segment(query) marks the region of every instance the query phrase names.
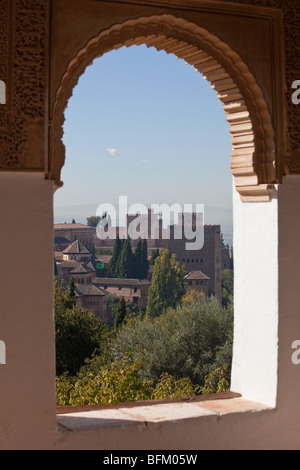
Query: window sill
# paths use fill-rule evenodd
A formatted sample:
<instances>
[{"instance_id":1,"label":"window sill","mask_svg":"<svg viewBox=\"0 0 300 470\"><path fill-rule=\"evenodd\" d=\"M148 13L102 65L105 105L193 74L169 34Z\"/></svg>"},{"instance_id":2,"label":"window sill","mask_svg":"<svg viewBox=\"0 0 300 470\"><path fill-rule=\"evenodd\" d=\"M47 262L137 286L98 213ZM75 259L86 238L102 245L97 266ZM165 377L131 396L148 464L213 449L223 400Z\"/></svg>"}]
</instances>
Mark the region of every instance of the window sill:
<instances>
[{"instance_id":1,"label":"window sill","mask_svg":"<svg viewBox=\"0 0 300 470\"><path fill-rule=\"evenodd\" d=\"M220 416L235 413L254 412L272 409L272 408L264 404L254 402L244 399L238 394L230 392L225 394L217 394L178 400L162 400L128 403L123 403L116 405L101 406L57 407L57 428L58 432L74 432L113 427L120 426L135 425L143 423L154 423L169 422L206 416Z\"/></svg>"}]
</instances>

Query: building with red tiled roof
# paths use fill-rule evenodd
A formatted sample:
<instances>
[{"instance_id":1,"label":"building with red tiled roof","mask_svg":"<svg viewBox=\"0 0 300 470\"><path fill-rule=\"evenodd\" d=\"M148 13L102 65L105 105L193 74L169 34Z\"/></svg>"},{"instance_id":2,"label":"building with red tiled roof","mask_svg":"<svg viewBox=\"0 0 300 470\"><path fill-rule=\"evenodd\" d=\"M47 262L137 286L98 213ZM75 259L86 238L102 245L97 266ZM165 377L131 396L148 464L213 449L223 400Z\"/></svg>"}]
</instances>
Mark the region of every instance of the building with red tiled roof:
<instances>
[{"instance_id":1,"label":"building with red tiled roof","mask_svg":"<svg viewBox=\"0 0 300 470\"><path fill-rule=\"evenodd\" d=\"M90 250L92 250L94 245L94 238L96 233L96 229L87 225L78 223L55 223L54 226L54 240L57 238L63 238L68 240L69 244L73 243L76 240L78 240L85 246Z\"/></svg>"},{"instance_id":2,"label":"building with red tiled roof","mask_svg":"<svg viewBox=\"0 0 300 470\"><path fill-rule=\"evenodd\" d=\"M209 277L205 275L202 271L198 270L196 271L192 271L187 275L185 277L186 282L187 290L194 290L198 292L203 293L207 297L209 293Z\"/></svg>"},{"instance_id":3,"label":"building with red tiled roof","mask_svg":"<svg viewBox=\"0 0 300 470\"><path fill-rule=\"evenodd\" d=\"M81 284L75 286L75 292L76 302L79 307L90 310L93 310L98 317L102 320L107 323L111 323L112 319L111 312L107 305L107 298L108 292L93 284Z\"/></svg>"},{"instance_id":4,"label":"building with red tiled roof","mask_svg":"<svg viewBox=\"0 0 300 470\"><path fill-rule=\"evenodd\" d=\"M90 261L92 257L92 253L87 249L85 245L84 245L78 240L76 240L71 244L64 250L63 251L63 259L66 260L86 261Z\"/></svg>"}]
</instances>

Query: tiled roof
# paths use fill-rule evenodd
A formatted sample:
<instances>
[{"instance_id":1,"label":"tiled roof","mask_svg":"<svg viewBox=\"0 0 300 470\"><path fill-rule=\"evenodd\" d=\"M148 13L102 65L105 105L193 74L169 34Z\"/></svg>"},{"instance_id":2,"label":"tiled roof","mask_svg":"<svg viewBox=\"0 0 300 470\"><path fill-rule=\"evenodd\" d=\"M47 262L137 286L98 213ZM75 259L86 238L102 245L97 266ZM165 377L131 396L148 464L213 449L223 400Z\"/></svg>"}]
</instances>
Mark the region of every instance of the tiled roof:
<instances>
[{"instance_id":1,"label":"tiled roof","mask_svg":"<svg viewBox=\"0 0 300 470\"><path fill-rule=\"evenodd\" d=\"M66 268L70 269L71 268L75 269L80 263L78 261L74 260L63 260L63 262L59 264L62 268Z\"/></svg>"},{"instance_id":2,"label":"tiled roof","mask_svg":"<svg viewBox=\"0 0 300 470\"><path fill-rule=\"evenodd\" d=\"M65 254L90 254L90 252L79 240L76 240L62 252Z\"/></svg>"},{"instance_id":3,"label":"tiled roof","mask_svg":"<svg viewBox=\"0 0 300 470\"><path fill-rule=\"evenodd\" d=\"M80 264L69 272L71 273L69 274L82 274L89 273L95 271L94 268L87 265Z\"/></svg>"},{"instance_id":4,"label":"tiled roof","mask_svg":"<svg viewBox=\"0 0 300 470\"><path fill-rule=\"evenodd\" d=\"M198 270L199 271L191 271L187 276L186 274L185 279L189 279L189 280L193 279L200 280L209 280L209 277L208 277L202 272Z\"/></svg>"},{"instance_id":5,"label":"tiled roof","mask_svg":"<svg viewBox=\"0 0 300 470\"><path fill-rule=\"evenodd\" d=\"M124 286L126 285L133 286L148 285L152 283L149 280L145 279L138 279L118 278L98 278L100 277L93 279L93 282L99 284L99 285Z\"/></svg>"},{"instance_id":6,"label":"tiled roof","mask_svg":"<svg viewBox=\"0 0 300 470\"><path fill-rule=\"evenodd\" d=\"M98 287L93 284L82 284L79 286L80 285L75 286L75 295L78 296L101 296L108 295L108 293L104 290Z\"/></svg>"},{"instance_id":7,"label":"tiled roof","mask_svg":"<svg viewBox=\"0 0 300 470\"><path fill-rule=\"evenodd\" d=\"M92 262L90 261L87 263L85 263L85 267L86 266L93 271L95 271L95 269Z\"/></svg>"},{"instance_id":8,"label":"tiled roof","mask_svg":"<svg viewBox=\"0 0 300 470\"><path fill-rule=\"evenodd\" d=\"M81 229L95 231L95 228L90 226L78 223L58 223L54 224L54 230L65 229L74 229L79 230Z\"/></svg>"}]
</instances>

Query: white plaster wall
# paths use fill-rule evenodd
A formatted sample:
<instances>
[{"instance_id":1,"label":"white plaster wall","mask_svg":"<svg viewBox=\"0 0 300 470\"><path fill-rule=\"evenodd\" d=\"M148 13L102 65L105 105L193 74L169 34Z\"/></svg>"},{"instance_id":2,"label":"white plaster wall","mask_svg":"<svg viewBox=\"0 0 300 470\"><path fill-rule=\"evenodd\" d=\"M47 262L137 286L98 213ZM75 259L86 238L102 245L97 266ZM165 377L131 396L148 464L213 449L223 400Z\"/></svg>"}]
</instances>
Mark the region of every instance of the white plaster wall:
<instances>
[{"instance_id":1,"label":"white plaster wall","mask_svg":"<svg viewBox=\"0 0 300 470\"><path fill-rule=\"evenodd\" d=\"M53 437L55 430L55 371L53 297L53 192L53 183L45 180L42 174L0 172L0 218L1 222L0 239L0 340L6 344L6 364L0 364L0 449L32 449L46 448L53 445Z\"/></svg>"},{"instance_id":2,"label":"white plaster wall","mask_svg":"<svg viewBox=\"0 0 300 470\"><path fill-rule=\"evenodd\" d=\"M239 195L234 188L233 201L234 241L234 309L235 313L234 328L234 348L231 390L242 394L244 398L275 406L276 402L277 378L278 320L278 218L277 197L273 198L270 202L253 202L249 203L241 202Z\"/></svg>"},{"instance_id":3,"label":"white plaster wall","mask_svg":"<svg viewBox=\"0 0 300 470\"><path fill-rule=\"evenodd\" d=\"M40 174L2 172L0 176L0 264L1 268L0 341L5 342L6 364L0 364L0 449L84 448L165 449L299 449L300 435L299 427L300 417L299 395L300 387L300 367L291 362L292 342L300 338L300 276L299 272L300 258L299 242L300 238L300 177L287 177L278 192L278 198L268 203L241 203L238 194L234 193L235 326L234 358L232 376L232 390L242 393L243 398L272 406L276 405L276 409L253 412L239 412L149 424L110 426L85 431L56 434L55 397L55 369L53 297L53 184Z\"/></svg>"}]
</instances>

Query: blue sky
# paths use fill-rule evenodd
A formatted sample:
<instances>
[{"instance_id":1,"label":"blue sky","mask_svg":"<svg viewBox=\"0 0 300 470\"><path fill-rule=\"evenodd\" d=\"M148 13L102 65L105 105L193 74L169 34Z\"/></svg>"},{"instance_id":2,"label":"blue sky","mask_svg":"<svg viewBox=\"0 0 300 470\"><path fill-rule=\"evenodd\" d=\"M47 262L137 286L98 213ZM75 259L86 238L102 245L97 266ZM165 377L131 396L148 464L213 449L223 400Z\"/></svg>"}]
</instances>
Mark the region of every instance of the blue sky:
<instances>
[{"instance_id":1,"label":"blue sky","mask_svg":"<svg viewBox=\"0 0 300 470\"><path fill-rule=\"evenodd\" d=\"M106 203L117 204L119 196L127 196L129 205L135 203L150 204L154 203L205 204L205 223L231 224L232 198L232 179L230 171L231 142L228 125L221 103L207 81L191 66L176 57L145 46L133 46L108 53L96 60L85 71L74 90L65 113L64 140L66 148L66 162L62 172L63 187L55 193L55 221L84 221L99 204Z\"/></svg>"}]
</instances>

